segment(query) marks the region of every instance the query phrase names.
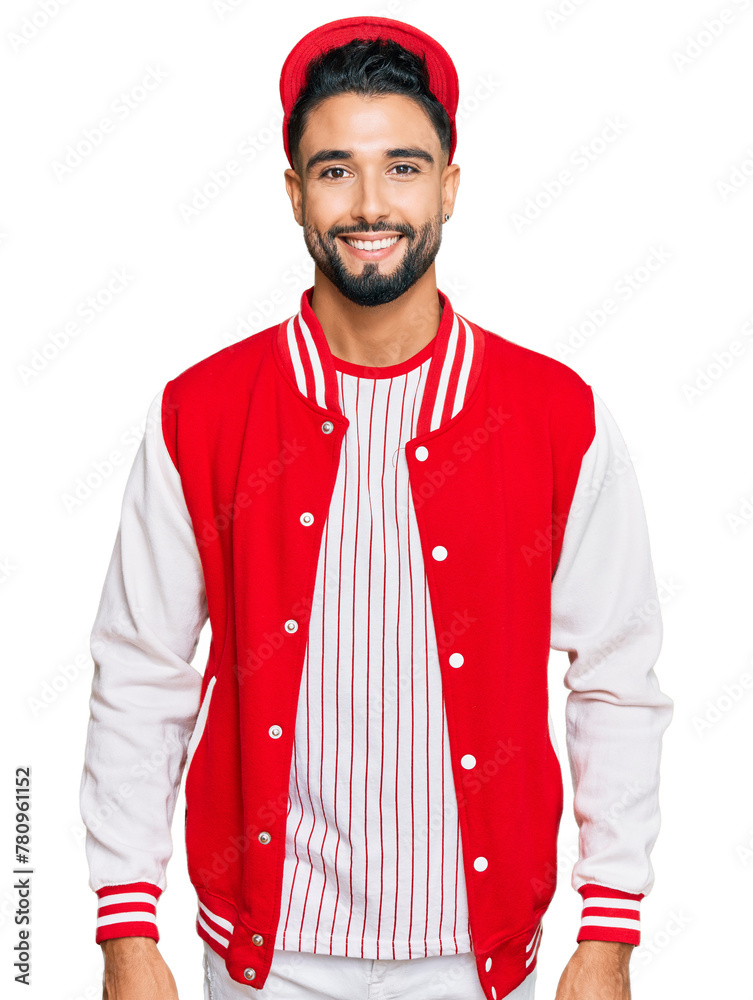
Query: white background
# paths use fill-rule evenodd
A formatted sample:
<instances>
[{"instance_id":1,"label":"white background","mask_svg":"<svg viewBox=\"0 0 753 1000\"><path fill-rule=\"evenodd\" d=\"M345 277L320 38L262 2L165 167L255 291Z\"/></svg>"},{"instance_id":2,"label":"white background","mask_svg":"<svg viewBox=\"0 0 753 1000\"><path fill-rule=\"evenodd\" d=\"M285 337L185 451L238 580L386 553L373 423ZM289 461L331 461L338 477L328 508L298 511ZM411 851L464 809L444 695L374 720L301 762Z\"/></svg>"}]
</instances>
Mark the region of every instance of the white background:
<instances>
[{"instance_id":1,"label":"white background","mask_svg":"<svg viewBox=\"0 0 753 1000\"><path fill-rule=\"evenodd\" d=\"M89 634L116 532L123 490L151 398L169 379L211 352L293 314L314 273L285 191L278 79L283 60L297 39L316 25L343 16L381 13L414 23L447 46L462 82L455 161L463 168L457 202L437 260L437 281L458 312L522 345L562 359L592 385L611 410L631 450L644 499L666 632L656 675L676 705L662 755L662 828L652 856L657 883L643 904L643 938L631 961L634 998L749 996L753 827L750 802L751 714L750 564L753 557L751 200L753 196L753 60L753 5L698 0L563 1L519 0L493 8L476 0L455 4L401 0L367 7L336 2L268 4L203 0L57 1L5 0L0 15L0 279L2 283L4 484L0 579L5 636L0 851L0 985L3 995L76 1000L101 996L102 951L94 942L96 897L88 886L78 799L92 671ZM185 869L182 790L174 824L175 848L158 914L160 945L185 1000L201 1000L201 942L194 932L195 898ZM13 792L15 767L33 767L33 986L13 983ZM559 888L544 924L536 1000L550 1000L575 943L581 902L569 883L578 843L566 768ZM552 654L552 712L560 749L564 748L565 653ZM59 165L106 116L114 127L73 166ZM210 184L232 159L240 168L223 189ZM619 306L601 322L587 322L610 296ZM206 205L187 220L184 209L207 187ZM105 292L118 270L130 276L121 292ZM206 629L194 664L203 670L209 641ZM89 495L72 505L66 501L88 479ZM558 193L551 185L564 169L572 180ZM66 344L61 332L74 319L79 331ZM81 304L98 295L93 319ZM517 225L527 206L536 217Z\"/></svg>"}]
</instances>

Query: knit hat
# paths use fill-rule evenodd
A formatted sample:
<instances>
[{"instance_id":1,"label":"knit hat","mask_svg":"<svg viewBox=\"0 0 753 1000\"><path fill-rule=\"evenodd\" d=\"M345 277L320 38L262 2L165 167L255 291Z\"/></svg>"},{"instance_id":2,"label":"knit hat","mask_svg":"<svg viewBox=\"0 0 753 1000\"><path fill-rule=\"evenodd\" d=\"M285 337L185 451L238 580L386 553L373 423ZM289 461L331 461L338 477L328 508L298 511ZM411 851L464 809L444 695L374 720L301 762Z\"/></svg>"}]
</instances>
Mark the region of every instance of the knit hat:
<instances>
[{"instance_id":1,"label":"knit hat","mask_svg":"<svg viewBox=\"0 0 753 1000\"><path fill-rule=\"evenodd\" d=\"M284 112L283 127L283 143L288 160L293 167L289 146L288 127L289 117L301 91L304 87L309 63L320 54L346 43L355 38L371 39L382 38L391 39L420 56L425 54L431 92L444 107L451 122L450 154L448 162L452 162L456 141L455 117L459 98L459 83L456 69L447 51L433 38L414 26L397 20L379 17L357 16L329 22L314 29L300 39L288 55L283 65L280 80L280 90Z\"/></svg>"}]
</instances>

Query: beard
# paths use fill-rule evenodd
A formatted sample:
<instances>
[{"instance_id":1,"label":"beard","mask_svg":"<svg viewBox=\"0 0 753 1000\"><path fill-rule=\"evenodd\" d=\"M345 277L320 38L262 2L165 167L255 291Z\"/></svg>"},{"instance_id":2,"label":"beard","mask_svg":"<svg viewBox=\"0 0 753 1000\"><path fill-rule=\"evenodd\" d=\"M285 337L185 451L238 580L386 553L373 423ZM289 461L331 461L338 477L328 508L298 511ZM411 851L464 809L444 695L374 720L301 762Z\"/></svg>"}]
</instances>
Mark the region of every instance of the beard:
<instances>
[{"instance_id":1,"label":"beard","mask_svg":"<svg viewBox=\"0 0 753 1000\"><path fill-rule=\"evenodd\" d=\"M306 223L304 207L304 239L309 253L320 270L347 299L361 306L375 306L389 303L407 291L430 267L440 247L442 230L441 213L430 219L417 230L406 224L395 226L384 223L357 227L335 227L322 233ZM360 273L352 273L340 254L345 252L337 240L339 233L386 232L401 233L406 244L399 262L390 272L384 273L380 270L381 262L364 262Z\"/></svg>"}]
</instances>

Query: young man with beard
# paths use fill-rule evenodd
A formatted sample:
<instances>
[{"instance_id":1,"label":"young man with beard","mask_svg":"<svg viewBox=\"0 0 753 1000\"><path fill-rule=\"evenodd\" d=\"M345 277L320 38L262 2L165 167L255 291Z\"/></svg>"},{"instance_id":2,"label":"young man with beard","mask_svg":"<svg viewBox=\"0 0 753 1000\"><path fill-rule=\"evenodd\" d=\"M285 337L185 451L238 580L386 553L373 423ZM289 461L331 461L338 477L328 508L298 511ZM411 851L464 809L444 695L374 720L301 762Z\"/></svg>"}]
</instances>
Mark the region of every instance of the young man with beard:
<instances>
[{"instance_id":1,"label":"young man with beard","mask_svg":"<svg viewBox=\"0 0 753 1000\"><path fill-rule=\"evenodd\" d=\"M469 1000L532 999L544 916L554 893L563 779L547 708L548 649L568 650L567 745L581 837L572 883L584 899L577 948L560 979L556 1000L629 1000L629 955L639 940L639 904L654 882L649 856L659 829L658 779L661 739L673 711L652 670L661 645L661 623L642 502L624 442L605 404L570 367L491 333L458 313L436 283L434 261L457 194L461 171L453 161L458 84L451 58L435 40L405 22L362 17L332 22L305 35L286 59L281 76L287 192L316 269L296 315L206 358L168 382L152 402L145 436L126 488L121 524L93 634L95 673L81 800L92 886L100 900L97 940L105 952L105 996L117 1000L177 997L174 981L157 948L156 908L171 851L170 823L185 766L187 866L198 897L196 929L204 944L205 997L214 1000L253 995L310 998L442 997ZM190 664L205 620L211 620L212 646L203 676ZM130 792L108 819L95 819L102 798L125 786ZM157 749L167 761L162 767L142 767Z\"/></svg>"}]
</instances>

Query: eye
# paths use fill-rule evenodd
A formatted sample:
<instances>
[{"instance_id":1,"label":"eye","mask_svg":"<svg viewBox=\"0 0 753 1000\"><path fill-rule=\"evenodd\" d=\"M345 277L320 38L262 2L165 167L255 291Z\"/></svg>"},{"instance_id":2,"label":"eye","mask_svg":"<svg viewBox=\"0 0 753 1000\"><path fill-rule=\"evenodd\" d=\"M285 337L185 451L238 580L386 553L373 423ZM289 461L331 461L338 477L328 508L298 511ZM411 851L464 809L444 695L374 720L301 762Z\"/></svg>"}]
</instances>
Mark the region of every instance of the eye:
<instances>
[{"instance_id":1,"label":"eye","mask_svg":"<svg viewBox=\"0 0 753 1000\"><path fill-rule=\"evenodd\" d=\"M393 169L398 169L396 168L403 167L408 169L406 170L415 173L420 172L416 168L409 164L402 163L400 164L396 164Z\"/></svg>"},{"instance_id":2,"label":"eye","mask_svg":"<svg viewBox=\"0 0 753 1000\"><path fill-rule=\"evenodd\" d=\"M330 174L331 171L336 170L345 171L345 168L338 166L334 166L336 167L331 167L324 170L320 175L320 177L325 177ZM331 178L334 179L340 179L338 178Z\"/></svg>"}]
</instances>

